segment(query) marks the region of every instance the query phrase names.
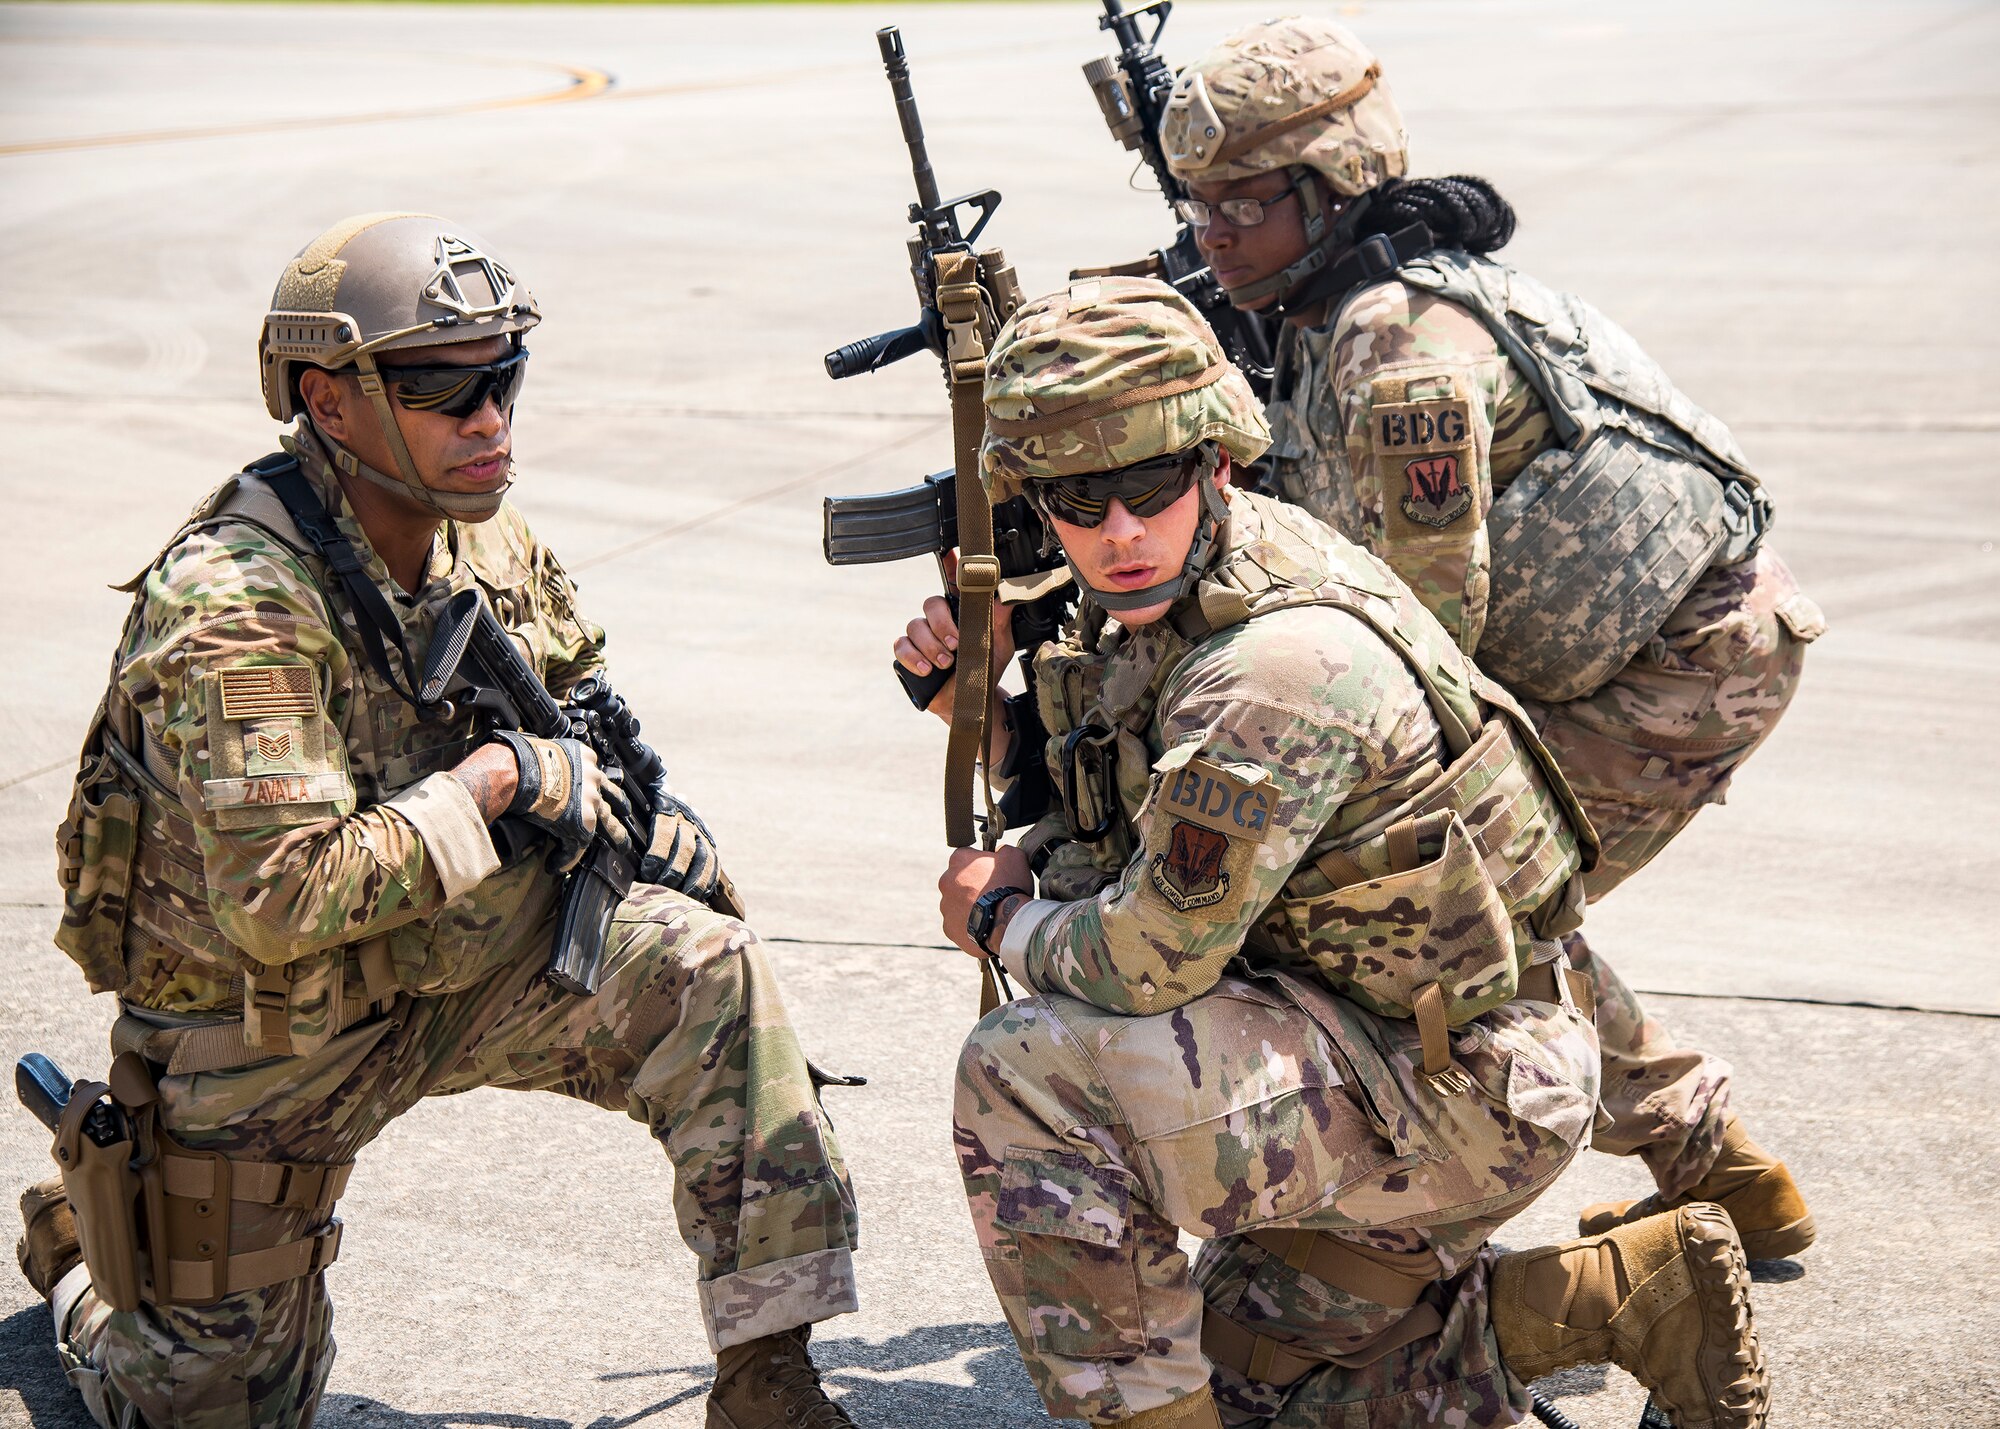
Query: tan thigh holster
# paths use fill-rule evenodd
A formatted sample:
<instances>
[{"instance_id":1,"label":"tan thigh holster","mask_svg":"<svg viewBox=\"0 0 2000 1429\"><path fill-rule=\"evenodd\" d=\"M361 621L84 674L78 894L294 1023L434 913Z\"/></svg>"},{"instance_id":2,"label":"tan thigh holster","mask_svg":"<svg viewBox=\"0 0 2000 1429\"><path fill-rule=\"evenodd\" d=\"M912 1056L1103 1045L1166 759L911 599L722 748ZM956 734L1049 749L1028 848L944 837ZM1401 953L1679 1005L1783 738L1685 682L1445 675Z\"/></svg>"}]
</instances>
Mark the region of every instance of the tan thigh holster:
<instances>
[{"instance_id":1,"label":"tan thigh holster","mask_svg":"<svg viewBox=\"0 0 2000 1429\"><path fill-rule=\"evenodd\" d=\"M353 1164L258 1161L184 1146L159 1126L158 1095L151 1069L143 1058L127 1051L114 1061L108 1083L79 1082L72 1091L53 1147L95 1289L116 1310L135 1310L141 1302L187 1306L209 1305L225 1296L315 1274L337 1258L343 1226L330 1212L347 1184ZM310 1229L261 1245L246 1243L238 1206L301 1212ZM127 1134L103 1147L82 1132L86 1115L107 1098Z\"/></svg>"}]
</instances>

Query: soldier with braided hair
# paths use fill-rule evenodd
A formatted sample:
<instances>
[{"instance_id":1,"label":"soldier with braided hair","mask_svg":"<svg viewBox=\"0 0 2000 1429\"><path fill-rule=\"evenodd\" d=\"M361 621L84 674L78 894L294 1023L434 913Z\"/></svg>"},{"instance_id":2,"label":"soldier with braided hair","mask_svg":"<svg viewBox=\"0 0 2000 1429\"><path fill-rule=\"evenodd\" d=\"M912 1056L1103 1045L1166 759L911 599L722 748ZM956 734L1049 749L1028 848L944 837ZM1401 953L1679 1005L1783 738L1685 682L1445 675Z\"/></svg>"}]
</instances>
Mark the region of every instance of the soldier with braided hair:
<instances>
[{"instance_id":1,"label":"soldier with braided hair","mask_svg":"<svg viewBox=\"0 0 2000 1429\"><path fill-rule=\"evenodd\" d=\"M1779 722L1823 619L1766 538L1772 507L1726 428L1682 394L1624 331L1591 306L1485 257L1513 235L1513 210L1484 179L1408 177L1407 134L1378 59L1346 28L1320 19L1282 19L1245 28L1183 71L1160 124L1163 149L1191 195L1181 209L1234 305L1284 319L1270 410L1275 488L1385 560L1470 655L1520 699L1596 825L1604 854L1585 880L1593 901L1645 866L1704 805L1721 801L1733 773ZM1728 1064L1674 1040L1581 934L1570 935L1567 952L1594 980L1609 1127L1597 1147L1642 1158L1658 1182L1655 1196L1586 1209L1585 1232L1697 1199L1727 1208L1753 1258L1796 1254L1814 1240L1813 1220L1786 1168L1752 1140L1731 1108Z\"/></svg>"}]
</instances>

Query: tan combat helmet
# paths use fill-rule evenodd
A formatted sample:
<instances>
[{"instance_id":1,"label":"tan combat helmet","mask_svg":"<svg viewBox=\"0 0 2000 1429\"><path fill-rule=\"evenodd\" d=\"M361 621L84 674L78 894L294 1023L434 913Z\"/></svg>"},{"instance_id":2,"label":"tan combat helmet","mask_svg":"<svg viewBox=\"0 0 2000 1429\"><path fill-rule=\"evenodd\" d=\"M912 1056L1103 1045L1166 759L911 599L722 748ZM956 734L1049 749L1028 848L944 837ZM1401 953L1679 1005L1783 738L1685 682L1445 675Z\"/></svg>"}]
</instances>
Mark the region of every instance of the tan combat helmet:
<instances>
[{"instance_id":1,"label":"tan combat helmet","mask_svg":"<svg viewBox=\"0 0 2000 1429\"><path fill-rule=\"evenodd\" d=\"M1136 276L1074 279L1066 289L1020 306L998 334L987 363L983 394L987 417L980 457L987 494L996 502L1020 493L1031 483L1112 471L1214 442L1247 465L1269 448L1270 433L1259 402L1242 374L1228 361L1213 330L1184 296L1165 282ZM1108 610L1134 609L1177 598L1194 584L1212 556L1227 508L1209 480L1200 480L1204 516L1183 570L1169 581L1134 592L1101 592L1078 577L1079 585Z\"/></svg>"},{"instance_id":2,"label":"tan combat helmet","mask_svg":"<svg viewBox=\"0 0 2000 1429\"><path fill-rule=\"evenodd\" d=\"M1317 18L1289 18L1259 23L1237 33L1182 71L1161 119L1160 138L1172 172L1184 182L1227 182L1282 168L1318 173L1339 194L1354 200L1406 172L1408 137L1398 108L1373 53L1345 27ZM1283 272L1229 293L1239 305L1275 293L1280 311L1316 300L1302 289L1347 247L1367 202L1350 202L1330 212L1312 183L1301 183L1298 191L1309 247L1307 255Z\"/></svg>"},{"instance_id":3,"label":"tan combat helmet","mask_svg":"<svg viewBox=\"0 0 2000 1429\"><path fill-rule=\"evenodd\" d=\"M541 321L533 296L477 237L435 215L378 213L348 218L318 236L290 261L280 278L258 340L261 380L268 411L277 421L291 420L301 412L297 381L301 366L353 371L371 402L399 467L396 477L378 472L321 435L341 469L408 496L438 515L477 520L494 513L506 488L477 495L435 492L422 483L396 422L376 359L383 352L523 333Z\"/></svg>"}]
</instances>

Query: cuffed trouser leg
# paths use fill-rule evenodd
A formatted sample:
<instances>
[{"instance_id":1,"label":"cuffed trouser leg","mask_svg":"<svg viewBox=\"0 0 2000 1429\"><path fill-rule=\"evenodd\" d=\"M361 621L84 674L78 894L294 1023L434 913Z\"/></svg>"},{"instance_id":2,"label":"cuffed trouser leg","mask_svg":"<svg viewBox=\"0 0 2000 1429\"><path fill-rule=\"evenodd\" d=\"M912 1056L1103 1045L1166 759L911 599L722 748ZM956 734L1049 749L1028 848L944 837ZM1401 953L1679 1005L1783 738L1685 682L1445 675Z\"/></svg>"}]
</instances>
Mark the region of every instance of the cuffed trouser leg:
<instances>
[{"instance_id":1,"label":"cuffed trouser leg","mask_svg":"<svg viewBox=\"0 0 2000 1429\"><path fill-rule=\"evenodd\" d=\"M1611 1126L1596 1133L1594 1146L1613 1155L1637 1155L1649 1168L1664 1195L1677 1196L1702 1179L1719 1154L1729 1107L1731 1067L1717 1056L1677 1042L1603 957L1592 951L1581 932L1564 940L1572 964L1589 974L1596 994L1596 1020L1603 1066L1601 1107Z\"/></svg>"},{"instance_id":2,"label":"cuffed trouser leg","mask_svg":"<svg viewBox=\"0 0 2000 1429\"><path fill-rule=\"evenodd\" d=\"M857 1224L851 1186L761 945L747 926L670 891L639 884L617 913L602 981L596 995L582 999L549 986L533 991L480 1041L442 1090L480 1085L555 1090L628 1113L652 1129L675 1165L674 1200L683 1238L701 1261L700 1301L712 1350L736 1344L857 1309L852 1259Z\"/></svg>"}]
</instances>

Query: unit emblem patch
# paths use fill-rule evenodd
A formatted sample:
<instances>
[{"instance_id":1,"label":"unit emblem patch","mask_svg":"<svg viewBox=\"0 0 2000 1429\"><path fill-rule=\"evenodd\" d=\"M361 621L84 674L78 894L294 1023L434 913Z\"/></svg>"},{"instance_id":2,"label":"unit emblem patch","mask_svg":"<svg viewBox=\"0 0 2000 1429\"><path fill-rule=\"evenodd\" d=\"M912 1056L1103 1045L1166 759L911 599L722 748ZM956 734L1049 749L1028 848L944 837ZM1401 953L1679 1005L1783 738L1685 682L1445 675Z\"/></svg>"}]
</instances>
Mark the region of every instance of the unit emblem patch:
<instances>
[{"instance_id":1,"label":"unit emblem patch","mask_svg":"<svg viewBox=\"0 0 2000 1429\"><path fill-rule=\"evenodd\" d=\"M1461 481L1459 455L1447 454L1410 460L1404 467L1409 489L1400 500L1401 511L1412 522L1436 528L1445 527L1466 514L1472 508L1472 490Z\"/></svg>"},{"instance_id":2,"label":"unit emblem patch","mask_svg":"<svg viewBox=\"0 0 2000 1429\"><path fill-rule=\"evenodd\" d=\"M1178 910L1185 912L1219 903L1228 893L1229 878L1222 868L1229 841L1223 834L1184 820L1177 820L1172 827L1168 849L1153 856L1150 873L1155 888Z\"/></svg>"}]
</instances>

